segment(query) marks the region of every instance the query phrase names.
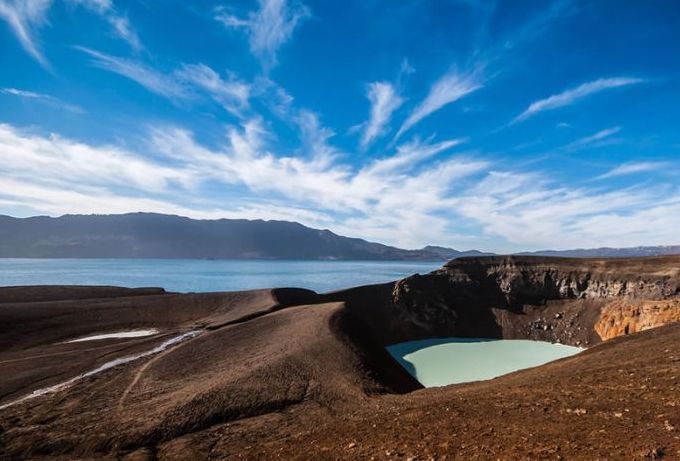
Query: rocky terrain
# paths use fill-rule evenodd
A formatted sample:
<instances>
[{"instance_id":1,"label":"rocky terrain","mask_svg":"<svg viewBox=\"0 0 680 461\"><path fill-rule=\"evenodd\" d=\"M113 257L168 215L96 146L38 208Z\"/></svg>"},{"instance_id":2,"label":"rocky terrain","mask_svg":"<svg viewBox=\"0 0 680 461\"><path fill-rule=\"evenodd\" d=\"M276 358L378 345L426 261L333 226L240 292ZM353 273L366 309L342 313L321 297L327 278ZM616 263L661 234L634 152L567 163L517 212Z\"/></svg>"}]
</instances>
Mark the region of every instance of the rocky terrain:
<instances>
[{"instance_id":1,"label":"rocky terrain","mask_svg":"<svg viewBox=\"0 0 680 461\"><path fill-rule=\"evenodd\" d=\"M518 256L461 258L430 274L412 276L396 282L321 294L298 288L226 293L176 294L157 289L126 289L110 287L0 287L0 459L100 459L123 460L255 459L680 459L680 257L596 260ZM537 339L589 347L579 355L484 382L424 389L389 356L383 347L396 342L441 336ZM17 402L31 392L64 382L117 359L145 352L183 337L163 350L75 380L68 387ZM159 329L156 336L69 343L72 339L92 334L144 328Z\"/></svg>"}]
</instances>

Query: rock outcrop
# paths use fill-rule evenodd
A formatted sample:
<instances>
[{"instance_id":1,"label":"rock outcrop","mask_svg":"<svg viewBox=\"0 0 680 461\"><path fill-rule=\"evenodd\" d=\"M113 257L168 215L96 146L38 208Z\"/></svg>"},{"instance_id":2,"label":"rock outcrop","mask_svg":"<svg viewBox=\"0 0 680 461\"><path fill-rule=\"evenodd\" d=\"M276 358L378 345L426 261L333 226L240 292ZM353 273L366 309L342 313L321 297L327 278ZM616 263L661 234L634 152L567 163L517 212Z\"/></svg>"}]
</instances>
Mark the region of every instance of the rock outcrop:
<instances>
[{"instance_id":1,"label":"rock outcrop","mask_svg":"<svg viewBox=\"0 0 680 461\"><path fill-rule=\"evenodd\" d=\"M574 299L627 298L658 299L678 295L680 291L680 257L627 259L587 259L508 256L503 257L469 258L454 260L446 264L443 269L434 273L445 275L454 282L467 280L481 284L485 281L497 286L498 290L505 295L509 302L536 301L551 299Z\"/></svg>"},{"instance_id":2,"label":"rock outcrop","mask_svg":"<svg viewBox=\"0 0 680 461\"><path fill-rule=\"evenodd\" d=\"M680 299L664 299L666 300L633 302L621 300L610 303L604 306L599 319L594 327L601 339L606 340L621 336L643 331L680 321Z\"/></svg>"},{"instance_id":3,"label":"rock outcrop","mask_svg":"<svg viewBox=\"0 0 680 461\"><path fill-rule=\"evenodd\" d=\"M640 302L680 299L680 256L631 259L581 259L522 256L461 258L449 262L443 268L426 275L414 275L389 285L347 290L329 295L334 300L344 300L360 322L364 322L375 338L385 344L437 336L525 338L585 346L627 332L638 331L646 325L656 326L679 320L677 305L671 302L662 314L649 307L636 314ZM605 312L606 319L600 320L602 309L615 301L618 308ZM602 337L603 325L615 322ZM625 325L627 315L632 316L627 331Z\"/></svg>"}]
</instances>

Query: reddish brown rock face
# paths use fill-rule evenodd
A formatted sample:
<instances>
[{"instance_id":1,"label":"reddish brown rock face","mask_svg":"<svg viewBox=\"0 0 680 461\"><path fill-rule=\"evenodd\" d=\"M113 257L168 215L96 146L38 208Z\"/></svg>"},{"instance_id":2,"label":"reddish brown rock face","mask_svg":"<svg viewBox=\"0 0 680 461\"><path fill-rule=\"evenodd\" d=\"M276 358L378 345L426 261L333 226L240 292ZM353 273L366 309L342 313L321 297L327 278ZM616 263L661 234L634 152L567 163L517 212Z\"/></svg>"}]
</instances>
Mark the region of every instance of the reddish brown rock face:
<instances>
[{"instance_id":1,"label":"reddish brown rock face","mask_svg":"<svg viewBox=\"0 0 680 461\"><path fill-rule=\"evenodd\" d=\"M640 301L615 301L604 306L599 319L594 327L600 338L604 341L620 336L639 332L680 321L680 299L669 299L665 300L653 301L648 300Z\"/></svg>"}]
</instances>

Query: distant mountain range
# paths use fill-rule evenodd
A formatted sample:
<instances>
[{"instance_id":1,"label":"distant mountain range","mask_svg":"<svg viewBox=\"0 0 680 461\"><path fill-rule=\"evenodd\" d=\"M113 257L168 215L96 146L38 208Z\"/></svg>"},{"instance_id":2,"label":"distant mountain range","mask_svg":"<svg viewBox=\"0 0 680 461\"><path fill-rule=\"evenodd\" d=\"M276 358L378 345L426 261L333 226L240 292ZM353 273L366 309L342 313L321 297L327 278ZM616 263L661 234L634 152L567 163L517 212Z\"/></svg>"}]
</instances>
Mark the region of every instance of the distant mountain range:
<instances>
[{"instance_id":1,"label":"distant mountain range","mask_svg":"<svg viewBox=\"0 0 680 461\"><path fill-rule=\"evenodd\" d=\"M67 215L56 218L42 216L26 218L17 218L0 215L0 258L171 258L236 259L383 260L444 261L466 256L481 256L494 254L475 250L463 251L437 246L429 246L416 250L407 250L359 239L340 236L330 231L310 228L296 222L222 219L216 220L197 220L177 216L147 213L132 213L117 215ZM527 254L580 257L630 257L680 253L680 246L667 247L643 247L619 249L608 248L558 251L549 250Z\"/></svg>"},{"instance_id":2,"label":"distant mountain range","mask_svg":"<svg viewBox=\"0 0 680 461\"><path fill-rule=\"evenodd\" d=\"M634 257L655 256L680 254L680 245L672 246L644 246L624 248L615 248L605 247L590 249L556 250L545 250L534 252L526 252L520 254L529 255L572 257L580 258L591 257L606 257L621 258Z\"/></svg>"},{"instance_id":3,"label":"distant mountain range","mask_svg":"<svg viewBox=\"0 0 680 461\"><path fill-rule=\"evenodd\" d=\"M118 215L67 215L56 218L42 216L26 218L0 216L0 257L37 258L190 258L213 259L273 259L354 260L402 260L443 261L460 256L482 254L478 252L464 252L438 247L428 247L418 250L406 250L360 239L340 236L328 230L312 229L296 222L222 219L216 220L197 220L177 216L147 213L133 213Z\"/></svg>"}]
</instances>

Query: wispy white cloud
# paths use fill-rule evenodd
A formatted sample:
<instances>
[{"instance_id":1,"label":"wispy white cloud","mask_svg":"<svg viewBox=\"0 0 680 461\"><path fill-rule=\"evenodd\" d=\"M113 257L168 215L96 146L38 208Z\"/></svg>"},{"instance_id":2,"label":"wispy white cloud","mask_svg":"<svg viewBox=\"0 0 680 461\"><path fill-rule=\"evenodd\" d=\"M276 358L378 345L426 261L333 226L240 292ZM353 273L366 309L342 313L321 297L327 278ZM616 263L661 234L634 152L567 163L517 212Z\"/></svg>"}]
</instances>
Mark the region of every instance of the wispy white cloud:
<instances>
[{"instance_id":1,"label":"wispy white cloud","mask_svg":"<svg viewBox=\"0 0 680 461\"><path fill-rule=\"evenodd\" d=\"M594 144L601 144L602 141L607 140L609 141L611 137L615 135L621 131L621 127L613 127L601 130L593 134L576 140L567 145L566 150L579 148L587 146L591 146Z\"/></svg>"},{"instance_id":2,"label":"wispy white cloud","mask_svg":"<svg viewBox=\"0 0 680 461\"><path fill-rule=\"evenodd\" d=\"M247 19L242 19L235 15L230 13L226 7L221 6L216 9L215 19L220 22L224 25L228 27L235 28L248 28L250 25L250 21Z\"/></svg>"},{"instance_id":3,"label":"wispy white cloud","mask_svg":"<svg viewBox=\"0 0 680 461\"><path fill-rule=\"evenodd\" d=\"M238 186L242 186L261 197L271 194L286 197L286 203L322 211L333 217L332 228L343 232L354 226L349 235L373 237L367 229L376 229L376 223L383 222L391 230L382 236L393 243L411 246L414 241L423 241L426 233L433 238L444 235L446 220L431 215L448 207L446 198L456 182L485 170L487 162L454 156L435 162L424 162L437 153L453 147L459 141L450 141L434 144L427 141L399 149L394 159L389 155L358 169L341 162L319 161L318 157L304 158L269 153L266 147L267 134L258 120L251 120L240 129L235 128L228 131L228 144L221 150L210 150L196 143L191 134L183 130L159 130L154 133L152 144L154 150L164 153L175 161L182 158L211 177ZM408 196L408 208L402 205ZM428 227L422 227L427 222L433 223Z\"/></svg>"},{"instance_id":4,"label":"wispy white cloud","mask_svg":"<svg viewBox=\"0 0 680 461\"><path fill-rule=\"evenodd\" d=\"M36 99L46 99L51 98L49 96L29 91L12 88L1 88L0 93L4 94L17 96L25 98Z\"/></svg>"},{"instance_id":5,"label":"wispy white cloud","mask_svg":"<svg viewBox=\"0 0 680 461\"><path fill-rule=\"evenodd\" d=\"M462 219L478 223L482 228L483 233L505 241L506 251L553 248L557 249L605 246L633 246L642 244L659 245L677 243L677 232L672 229L680 225L680 214L663 215L670 212L680 213L680 190L661 186L654 189L634 187L611 191L592 190L562 186L538 174L496 171L452 201L451 208L461 215Z\"/></svg>"},{"instance_id":6,"label":"wispy white cloud","mask_svg":"<svg viewBox=\"0 0 680 461\"><path fill-rule=\"evenodd\" d=\"M423 119L442 108L479 89L483 86L477 72L466 74L462 74L455 70L449 72L434 83L425 99L415 108L404 122L398 132L395 138L396 139Z\"/></svg>"},{"instance_id":7,"label":"wispy white cloud","mask_svg":"<svg viewBox=\"0 0 680 461\"><path fill-rule=\"evenodd\" d=\"M226 109L231 112L239 113L248 107L251 89L249 85L239 80L233 75L229 76L228 80L224 80L220 75L211 68L202 64L185 64L179 70L175 72L175 76L179 79L200 88L206 92Z\"/></svg>"},{"instance_id":8,"label":"wispy white cloud","mask_svg":"<svg viewBox=\"0 0 680 461\"><path fill-rule=\"evenodd\" d=\"M645 162L636 162L626 163L612 169L606 173L597 177L596 179L604 179L640 173L651 172L658 172L669 166L666 162L647 161Z\"/></svg>"},{"instance_id":9,"label":"wispy white cloud","mask_svg":"<svg viewBox=\"0 0 680 461\"><path fill-rule=\"evenodd\" d=\"M121 75L129 79L134 81L148 90L173 100L191 98L191 93L185 84L170 74L164 74L138 61L126 58L113 56L81 46L74 47L87 54L93 58L92 63L99 68Z\"/></svg>"},{"instance_id":10,"label":"wispy white cloud","mask_svg":"<svg viewBox=\"0 0 680 461\"><path fill-rule=\"evenodd\" d=\"M24 90L13 88L0 88L0 94L10 95L26 99L35 101L48 106L72 112L81 114L85 112L81 107L66 103L57 98L50 95Z\"/></svg>"},{"instance_id":11,"label":"wispy white cloud","mask_svg":"<svg viewBox=\"0 0 680 461\"><path fill-rule=\"evenodd\" d=\"M131 193L112 192L102 187L80 186L76 188L63 188L50 185L44 185L0 177L0 204L24 210L29 213L38 213L56 216L66 214L95 214L126 213L133 211L171 214L190 217L197 219L271 219L303 222L320 227L325 226L331 221L327 215L307 209L293 207L280 203L272 203L262 204L257 202L239 201L239 205L232 208L225 206L223 201L219 203L207 201L194 202L184 205L176 201L163 198L154 198Z\"/></svg>"},{"instance_id":12,"label":"wispy white cloud","mask_svg":"<svg viewBox=\"0 0 680 461\"><path fill-rule=\"evenodd\" d=\"M26 52L30 55L44 67L49 69L49 63L43 54L38 44L35 36L39 28L47 23L47 14L52 4L52 0L0 0L0 19L6 21Z\"/></svg>"},{"instance_id":13,"label":"wispy white cloud","mask_svg":"<svg viewBox=\"0 0 680 461\"><path fill-rule=\"evenodd\" d=\"M296 0L258 0L259 8L248 15L247 19L240 18L224 8L219 8L215 18L224 25L231 28L242 28L248 31L250 48L253 54L259 58L266 71L277 64L277 53L280 47L290 39L294 31L301 21L310 16L310 11L305 5Z\"/></svg>"},{"instance_id":14,"label":"wispy white cloud","mask_svg":"<svg viewBox=\"0 0 680 461\"><path fill-rule=\"evenodd\" d=\"M282 87L275 82L266 77L258 77L253 84L251 91L253 97L258 99L265 104L270 112L291 127L296 128L302 149L299 153L320 163L327 163L344 154L328 142L336 135L335 131L323 125L318 114L312 111L295 107L293 97Z\"/></svg>"},{"instance_id":15,"label":"wispy white cloud","mask_svg":"<svg viewBox=\"0 0 680 461\"><path fill-rule=\"evenodd\" d=\"M165 97L174 102L195 99L202 95L209 97L221 105L228 111L237 116L242 116L244 111L249 108L249 100L251 92L251 86L231 74L226 80L211 68L203 64L183 64L176 70L165 73L136 60L110 55L78 45L77 49L87 54L93 58L92 63L98 67L125 77L137 83L152 92Z\"/></svg>"},{"instance_id":16,"label":"wispy white cloud","mask_svg":"<svg viewBox=\"0 0 680 461\"><path fill-rule=\"evenodd\" d=\"M5 20L25 50L29 54L48 70L52 67L40 48L37 37L39 29L48 23L47 17L54 0L0 0L0 19ZM118 37L126 41L133 49L138 50L142 48L139 37L126 16L117 12L112 0L65 0L69 3L82 6L106 19Z\"/></svg>"},{"instance_id":17,"label":"wispy white cloud","mask_svg":"<svg viewBox=\"0 0 680 461\"><path fill-rule=\"evenodd\" d=\"M277 53L280 47L290 39L295 29L302 20L310 16L310 11L305 5L295 0L259 0L260 9L250 16L250 45L253 52L269 66L275 65L277 60Z\"/></svg>"},{"instance_id":18,"label":"wispy white cloud","mask_svg":"<svg viewBox=\"0 0 680 461\"><path fill-rule=\"evenodd\" d=\"M333 130L327 127L323 126L317 114L308 110L299 110L291 117L298 127L300 135L299 136L306 154L318 165L329 165L339 154L336 148L331 145L328 141L336 134Z\"/></svg>"},{"instance_id":19,"label":"wispy white cloud","mask_svg":"<svg viewBox=\"0 0 680 461\"><path fill-rule=\"evenodd\" d=\"M374 82L368 85L366 95L371 104L370 115L369 119L365 124L364 130L361 139L360 144L363 149L367 148L374 140L385 133L392 115L402 104L404 100L399 94L394 85L387 82Z\"/></svg>"},{"instance_id":20,"label":"wispy white cloud","mask_svg":"<svg viewBox=\"0 0 680 461\"><path fill-rule=\"evenodd\" d=\"M378 173L395 172L405 169L408 169L415 165L466 141L462 139L453 139L432 143L432 138L423 142L417 139L408 143L398 146L394 155L381 159L370 164L364 169L365 174L373 175Z\"/></svg>"},{"instance_id":21,"label":"wispy white cloud","mask_svg":"<svg viewBox=\"0 0 680 461\"><path fill-rule=\"evenodd\" d=\"M141 42L136 32L133 28L128 18L124 16L113 15L108 17L109 22L118 36L127 42L135 50L140 50L142 47Z\"/></svg>"},{"instance_id":22,"label":"wispy white cloud","mask_svg":"<svg viewBox=\"0 0 680 461\"><path fill-rule=\"evenodd\" d=\"M528 108L514 119L513 123L521 122L538 113L570 105L585 97L602 91L608 89L625 86L642 82L644 80L637 78L618 77L616 78L604 78L585 83L579 86L541 100L536 101L530 104Z\"/></svg>"},{"instance_id":23,"label":"wispy white cloud","mask_svg":"<svg viewBox=\"0 0 680 461\"><path fill-rule=\"evenodd\" d=\"M194 181L189 173L171 169L144 159L140 156L120 148L108 145L94 146L64 138L55 134L45 136L14 128L10 125L0 124L0 148L3 160L0 164L0 171L5 178L55 185L68 189L77 185L90 186L126 187L157 192L169 187L175 187L179 184L188 187Z\"/></svg>"},{"instance_id":24,"label":"wispy white cloud","mask_svg":"<svg viewBox=\"0 0 680 461\"><path fill-rule=\"evenodd\" d=\"M138 51L142 49L141 42L137 33L131 24L128 17L118 12L112 0L66 0L70 3L81 6L99 15L108 22L116 35L128 43L134 50Z\"/></svg>"}]
</instances>

